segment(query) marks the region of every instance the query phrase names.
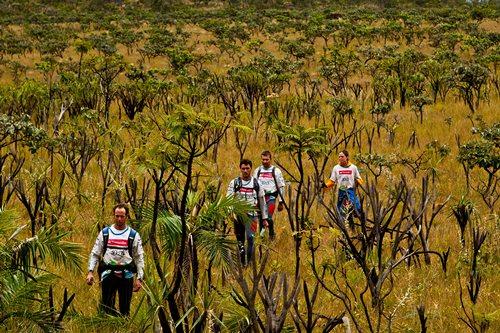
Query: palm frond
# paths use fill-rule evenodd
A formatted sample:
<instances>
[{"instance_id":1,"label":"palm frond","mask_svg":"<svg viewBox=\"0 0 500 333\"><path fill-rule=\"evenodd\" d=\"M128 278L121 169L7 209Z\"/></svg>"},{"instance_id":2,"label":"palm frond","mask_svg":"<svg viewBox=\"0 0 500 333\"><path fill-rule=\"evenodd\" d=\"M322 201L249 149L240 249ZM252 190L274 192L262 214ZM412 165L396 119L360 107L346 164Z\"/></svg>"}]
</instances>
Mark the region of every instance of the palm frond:
<instances>
[{"instance_id":1,"label":"palm frond","mask_svg":"<svg viewBox=\"0 0 500 333\"><path fill-rule=\"evenodd\" d=\"M19 330L20 327L25 327L27 332L30 328L37 327L46 332L52 331L56 326L53 320L51 312L45 309L40 310L41 301L42 295L46 295L50 286L54 281L56 277L51 274L39 274L27 279L25 274L21 272L14 272L5 270L0 273L0 327L8 328L12 326Z\"/></svg>"},{"instance_id":2,"label":"palm frond","mask_svg":"<svg viewBox=\"0 0 500 333\"><path fill-rule=\"evenodd\" d=\"M21 272L3 271L0 275L0 283L1 287L0 296L0 307L3 311L10 310L14 312L23 310L31 307L36 295L47 292L50 285L56 277L51 274L43 274L33 275L33 278L27 279L25 274Z\"/></svg>"},{"instance_id":3,"label":"palm frond","mask_svg":"<svg viewBox=\"0 0 500 333\"><path fill-rule=\"evenodd\" d=\"M243 220L248 219L247 213L256 209L246 202L233 196L229 197L220 197L213 202L206 203L198 213L188 218L188 233L196 234L199 240L201 248L215 264L227 267L231 259L232 249L234 242L222 235L213 232L223 221L228 219L231 215L235 215ZM168 258L174 254L179 245L181 238L182 228L180 216L174 214L163 210L158 213L157 223L158 227L158 238L160 242L162 253ZM143 223L141 223L141 232L145 234L149 234L151 229L151 221L153 217L153 207L145 207L141 213L144 218ZM193 210L196 204L200 203L201 193L189 193L188 202L188 206Z\"/></svg>"},{"instance_id":4,"label":"palm frond","mask_svg":"<svg viewBox=\"0 0 500 333\"><path fill-rule=\"evenodd\" d=\"M223 197L220 197L215 201L204 206L199 215L197 221L197 226L200 227L212 230L233 214L243 219L247 218L247 213L256 209L246 202L236 197L232 196L227 197Z\"/></svg>"},{"instance_id":5,"label":"palm frond","mask_svg":"<svg viewBox=\"0 0 500 333\"><path fill-rule=\"evenodd\" d=\"M213 262L215 266L221 266L224 268L228 268L233 260L234 261L234 250L236 242L233 240L228 238L226 235L217 233L212 231L200 230L196 235L197 240L200 248L205 254L209 260Z\"/></svg>"},{"instance_id":6,"label":"palm frond","mask_svg":"<svg viewBox=\"0 0 500 333\"><path fill-rule=\"evenodd\" d=\"M48 229L42 229L36 236L25 239L12 248L13 256L15 259L15 264L27 270L35 264L35 260L41 259L41 261L51 260L57 265L61 265L76 272L80 272L82 263L81 248L79 244L62 240L68 233L56 233L52 227Z\"/></svg>"},{"instance_id":7,"label":"palm frond","mask_svg":"<svg viewBox=\"0 0 500 333\"><path fill-rule=\"evenodd\" d=\"M159 237L163 253L169 256L174 253L175 249L179 246L181 238L182 229L180 217L174 214L171 214L167 212L161 213L158 219L159 231Z\"/></svg>"},{"instance_id":8,"label":"palm frond","mask_svg":"<svg viewBox=\"0 0 500 333\"><path fill-rule=\"evenodd\" d=\"M165 210L159 210L157 220L158 231L157 235L160 241L161 248L163 253L168 256L172 255L180 242L181 236L181 224L180 217ZM150 235L151 227L153 216L153 207L147 205L141 212L143 219L140 225L140 231L142 235Z\"/></svg>"},{"instance_id":9,"label":"palm frond","mask_svg":"<svg viewBox=\"0 0 500 333\"><path fill-rule=\"evenodd\" d=\"M196 207L200 201L202 196L203 192L199 191L197 192L193 191L189 191L188 193L187 200L187 210L191 212L193 212Z\"/></svg>"},{"instance_id":10,"label":"palm frond","mask_svg":"<svg viewBox=\"0 0 500 333\"><path fill-rule=\"evenodd\" d=\"M159 281L152 278L147 278L144 285L144 290L148 298L146 313L144 314L144 318L152 318L156 317L159 311L163 308L165 314L168 314L168 312L165 308L164 300L166 299L170 287L168 283L163 284ZM148 276L153 276L151 275L145 275Z\"/></svg>"},{"instance_id":11,"label":"palm frond","mask_svg":"<svg viewBox=\"0 0 500 333\"><path fill-rule=\"evenodd\" d=\"M223 323L225 327L230 332L245 332L251 324L250 314L249 314L248 310L242 307L237 305L233 302L227 301L229 302L225 302L224 314L225 314L224 318Z\"/></svg>"},{"instance_id":12,"label":"palm frond","mask_svg":"<svg viewBox=\"0 0 500 333\"><path fill-rule=\"evenodd\" d=\"M327 149L326 141L327 135L327 131L325 127L316 127L308 128L301 125L292 126L287 124L287 122L277 122L274 128L274 132L277 136L279 140L276 150L286 152L295 152L299 151L310 154L315 154L323 152Z\"/></svg>"},{"instance_id":13,"label":"palm frond","mask_svg":"<svg viewBox=\"0 0 500 333\"><path fill-rule=\"evenodd\" d=\"M170 287L167 283L163 284L153 279L147 279L144 285L144 290L148 297L150 306L156 308L163 306L163 302L167 295Z\"/></svg>"}]
</instances>

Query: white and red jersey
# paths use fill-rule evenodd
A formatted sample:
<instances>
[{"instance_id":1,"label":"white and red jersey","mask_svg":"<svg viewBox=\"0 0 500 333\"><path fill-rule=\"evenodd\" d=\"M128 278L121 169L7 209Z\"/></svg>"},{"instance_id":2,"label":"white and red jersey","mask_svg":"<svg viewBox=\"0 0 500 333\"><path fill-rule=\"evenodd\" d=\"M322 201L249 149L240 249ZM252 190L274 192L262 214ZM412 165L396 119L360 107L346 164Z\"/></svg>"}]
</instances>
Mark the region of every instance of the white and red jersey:
<instances>
[{"instance_id":1,"label":"white and red jersey","mask_svg":"<svg viewBox=\"0 0 500 333\"><path fill-rule=\"evenodd\" d=\"M109 227L109 236L105 253L102 253L104 249L104 238L102 230L98 235L90 256L88 269L92 271L102 256L103 261L106 265L119 266L129 265L133 260L137 268L137 277L142 279L144 265L142 241L140 235L136 233L132 246L132 257L129 253L128 248L128 241L131 229L130 226L123 230L118 230L113 226Z\"/></svg>"},{"instance_id":2,"label":"white and red jersey","mask_svg":"<svg viewBox=\"0 0 500 333\"><path fill-rule=\"evenodd\" d=\"M254 170L253 176L258 180L266 194L276 193L279 191L283 194L283 189L285 185L285 181L282 173L280 169L274 166L267 168L261 165ZM274 176L272 175L274 171Z\"/></svg>"},{"instance_id":3,"label":"white and red jersey","mask_svg":"<svg viewBox=\"0 0 500 333\"><path fill-rule=\"evenodd\" d=\"M361 177L357 167L353 164L349 164L348 166L337 165L333 168L330 179L336 184L338 188L343 189L354 188L358 179L361 180Z\"/></svg>"},{"instance_id":4,"label":"white and red jersey","mask_svg":"<svg viewBox=\"0 0 500 333\"><path fill-rule=\"evenodd\" d=\"M265 194L262 186L258 180L254 177L250 177L250 179L246 180L239 178L233 179L229 184L227 191L226 196L230 196L233 195L242 200L246 202L252 206L260 209L262 218L267 219L268 218L267 209L264 198ZM234 182L241 182L238 186ZM256 183L258 184L256 189Z\"/></svg>"}]
</instances>

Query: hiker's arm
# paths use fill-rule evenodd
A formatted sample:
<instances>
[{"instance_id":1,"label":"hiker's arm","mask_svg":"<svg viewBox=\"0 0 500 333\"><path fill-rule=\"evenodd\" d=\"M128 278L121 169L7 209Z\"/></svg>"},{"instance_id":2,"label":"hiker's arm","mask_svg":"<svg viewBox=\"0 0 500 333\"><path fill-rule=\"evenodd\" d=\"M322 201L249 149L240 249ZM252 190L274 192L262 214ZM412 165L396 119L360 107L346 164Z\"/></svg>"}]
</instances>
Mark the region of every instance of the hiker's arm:
<instances>
[{"instance_id":1,"label":"hiker's arm","mask_svg":"<svg viewBox=\"0 0 500 333\"><path fill-rule=\"evenodd\" d=\"M355 170L355 174L354 174L356 185L362 185L363 183L363 181L360 175L359 171L356 166Z\"/></svg>"},{"instance_id":2,"label":"hiker's arm","mask_svg":"<svg viewBox=\"0 0 500 333\"><path fill-rule=\"evenodd\" d=\"M142 244L142 240L139 234L137 234L133 244L133 259L137 269L137 279L142 280L144 275L144 252Z\"/></svg>"},{"instance_id":3,"label":"hiker's arm","mask_svg":"<svg viewBox=\"0 0 500 333\"><path fill-rule=\"evenodd\" d=\"M133 292L135 292L139 291L142 287L142 280L137 278L134 280L133 287Z\"/></svg>"},{"instance_id":4,"label":"hiker's arm","mask_svg":"<svg viewBox=\"0 0 500 333\"><path fill-rule=\"evenodd\" d=\"M101 231L98 236L96 240L92 250L89 257L88 269L88 273L86 278L86 282L88 285L92 285L94 281L94 279L93 272L96 266L99 261L102 254L103 248L103 238L102 231Z\"/></svg>"},{"instance_id":5,"label":"hiker's arm","mask_svg":"<svg viewBox=\"0 0 500 333\"><path fill-rule=\"evenodd\" d=\"M93 271L99 261L101 256L103 255L102 250L103 252L103 238L102 231L101 231L98 236L93 247L89 257L88 267L88 271Z\"/></svg>"},{"instance_id":6,"label":"hiker's arm","mask_svg":"<svg viewBox=\"0 0 500 333\"><path fill-rule=\"evenodd\" d=\"M337 177L335 170L335 166L332 170L330 178L323 183L322 186L324 189L325 190L333 187L336 185Z\"/></svg>"},{"instance_id":7,"label":"hiker's arm","mask_svg":"<svg viewBox=\"0 0 500 333\"><path fill-rule=\"evenodd\" d=\"M284 202L284 197L285 181L282 173L280 169L276 168L276 179L277 183L276 185L279 192L279 202L281 205L283 200Z\"/></svg>"},{"instance_id":8,"label":"hiker's arm","mask_svg":"<svg viewBox=\"0 0 500 333\"><path fill-rule=\"evenodd\" d=\"M267 220L268 218L268 214L267 207L265 199L265 193L262 187L262 185L259 189L258 198L258 202L261 214L261 216L263 220Z\"/></svg>"},{"instance_id":9,"label":"hiker's arm","mask_svg":"<svg viewBox=\"0 0 500 333\"><path fill-rule=\"evenodd\" d=\"M234 178L229 184L227 189L226 196L228 197L232 195L234 195Z\"/></svg>"},{"instance_id":10,"label":"hiker's arm","mask_svg":"<svg viewBox=\"0 0 500 333\"><path fill-rule=\"evenodd\" d=\"M279 193L277 200L278 200L278 206L277 208L279 212L283 210L284 208L284 204L285 196L284 198L285 192L284 193L285 185L285 181L282 173L280 169L279 168L275 168L276 178L275 180L278 193Z\"/></svg>"},{"instance_id":11,"label":"hiker's arm","mask_svg":"<svg viewBox=\"0 0 500 333\"><path fill-rule=\"evenodd\" d=\"M335 181L331 180L333 179L329 179L326 181L325 182L323 187L326 189L330 188L335 186Z\"/></svg>"}]
</instances>

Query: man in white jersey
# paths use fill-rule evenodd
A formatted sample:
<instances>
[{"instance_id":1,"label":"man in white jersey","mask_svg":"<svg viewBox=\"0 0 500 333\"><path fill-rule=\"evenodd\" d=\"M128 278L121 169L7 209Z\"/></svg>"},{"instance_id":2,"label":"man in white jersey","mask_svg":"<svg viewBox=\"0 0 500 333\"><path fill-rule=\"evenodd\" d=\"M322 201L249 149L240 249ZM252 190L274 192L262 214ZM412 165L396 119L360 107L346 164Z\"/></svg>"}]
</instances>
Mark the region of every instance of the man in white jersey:
<instances>
[{"instance_id":1,"label":"man in white jersey","mask_svg":"<svg viewBox=\"0 0 500 333\"><path fill-rule=\"evenodd\" d=\"M246 266L253 257L254 247L254 238L258 227L259 215L262 220L265 227L267 227L267 222L268 216L264 196L264 191L258 180L251 175L252 163L249 159L242 159L240 162L240 168L241 176L234 179L230 182L227 191L227 196L234 196L248 203L257 209L248 213L249 220L245 221L239 218L234 222L235 233L237 240L241 263ZM247 247L245 250L245 237L247 242Z\"/></svg>"},{"instance_id":2,"label":"man in white jersey","mask_svg":"<svg viewBox=\"0 0 500 333\"><path fill-rule=\"evenodd\" d=\"M361 206L358 198L356 194L356 186L363 183L359 172L356 166L349 162L349 154L347 150L344 150L339 153L339 163L333 168L330 179L323 185L327 188L337 186L338 190L337 209L341 217L345 218L348 215L351 208L353 209L353 213L359 216L361 210ZM350 223L352 223L352 216L350 216Z\"/></svg>"},{"instance_id":3,"label":"man in white jersey","mask_svg":"<svg viewBox=\"0 0 500 333\"><path fill-rule=\"evenodd\" d=\"M285 181L281 170L277 167L271 164L272 159L271 152L266 150L261 153L261 157L262 165L255 169L253 175L254 178L258 179L265 193L265 200L268 214L268 218L267 220L269 228L269 235L271 239L275 238L274 222L272 218L276 207L276 200L278 203L278 211L283 211L283 205ZM264 227L261 224L261 229Z\"/></svg>"},{"instance_id":4,"label":"man in white jersey","mask_svg":"<svg viewBox=\"0 0 500 333\"><path fill-rule=\"evenodd\" d=\"M130 312L130 305L133 291L135 292L140 290L142 285L144 266L143 249L140 235L133 229L126 225L129 215L128 205L124 204L118 204L113 208L114 216L114 225L105 228L99 233L90 255L86 283L91 286L94 281L94 269L99 262L99 277L101 281L102 294L101 303L101 310L106 313L116 315L115 304L116 293L118 292L119 298L119 313L124 316L128 316Z\"/></svg>"}]
</instances>

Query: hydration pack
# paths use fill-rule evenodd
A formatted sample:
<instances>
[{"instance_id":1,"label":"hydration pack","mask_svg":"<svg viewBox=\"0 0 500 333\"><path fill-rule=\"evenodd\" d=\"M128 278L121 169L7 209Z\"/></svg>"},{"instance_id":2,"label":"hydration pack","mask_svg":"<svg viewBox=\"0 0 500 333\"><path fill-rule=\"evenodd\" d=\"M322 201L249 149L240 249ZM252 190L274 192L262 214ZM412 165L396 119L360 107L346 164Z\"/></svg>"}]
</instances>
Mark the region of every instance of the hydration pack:
<instances>
[{"instance_id":1,"label":"hydration pack","mask_svg":"<svg viewBox=\"0 0 500 333\"><path fill-rule=\"evenodd\" d=\"M272 195L276 196L280 195L279 189L279 185L277 180L275 170L275 166L272 166L272 171L271 169L273 179L276 187L277 191L271 194ZM261 168L260 166L257 172L256 178L258 179L261 173Z\"/></svg>"},{"instance_id":2,"label":"hydration pack","mask_svg":"<svg viewBox=\"0 0 500 333\"><path fill-rule=\"evenodd\" d=\"M128 252L130 256L131 257L132 257L132 253L133 243L137 233L136 230L135 230L131 228L130 233L128 239ZM106 227L102 230L103 234L103 252L102 250L103 256L105 255L107 249L109 238L109 227Z\"/></svg>"},{"instance_id":3,"label":"hydration pack","mask_svg":"<svg viewBox=\"0 0 500 333\"><path fill-rule=\"evenodd\" d=\"M236 177L233 184L233 189L234 193L235 193L239 192L242 187L242 180L240 177ZM253 177L252 176L253 182L253 188L257 195L257 197L260 190L260 184L259 184L257 179Z\"/></svg>"},{"instance_id":4,"label":"hydration pack","mask_svg":"<svg viewBox=\"0 0 500 333\"><path fill-rule=\"evenodd\" d=\"M98 266L98 274L99 278L101 277L103 272L109 269L116 271L122 271L127 270L133 272L131 273L136 273L137 269L133 260L130 264L118 266L114 265L109 265L105 263L101 257ZM136 230L131 228L127 244L129 256L133 258L132 253L133 245L135 238L137 234ZM106 252L108 246L109 236L109 227L105 227L102 231L103 235L103 247L102 256L104 256Z\"/></svg>"}]
</instances>

